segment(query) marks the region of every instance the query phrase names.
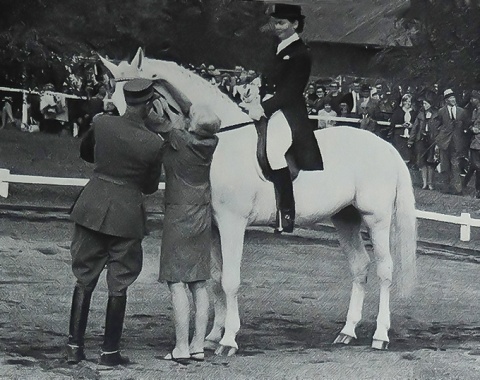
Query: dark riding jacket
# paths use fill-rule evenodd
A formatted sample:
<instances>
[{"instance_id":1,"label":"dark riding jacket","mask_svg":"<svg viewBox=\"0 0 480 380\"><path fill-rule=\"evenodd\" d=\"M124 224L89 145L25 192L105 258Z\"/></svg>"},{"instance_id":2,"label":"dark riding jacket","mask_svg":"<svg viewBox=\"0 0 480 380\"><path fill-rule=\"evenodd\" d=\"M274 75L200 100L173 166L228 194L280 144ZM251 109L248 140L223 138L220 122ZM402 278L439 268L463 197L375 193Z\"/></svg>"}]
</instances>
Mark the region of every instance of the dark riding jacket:
<instances>
[{"instance_id":1,"label":"dark riding jacket","mask_svg":"<svg viewBox=\"0 0 480 380\"><path fill-rule=\"evenodd\" d=\"M317 124L309 120L303 93L309 79L312 62L310 48L300 39L295 41L276 54L272 64L265 74L266 85L274 95L261 103L267 118L271 117L276 111L281 110L284 114L291 128L293 140L292 149L298 167L303 170L318 170L323 169L322 160L314 133Z\"/></svg>"}]
</instances>

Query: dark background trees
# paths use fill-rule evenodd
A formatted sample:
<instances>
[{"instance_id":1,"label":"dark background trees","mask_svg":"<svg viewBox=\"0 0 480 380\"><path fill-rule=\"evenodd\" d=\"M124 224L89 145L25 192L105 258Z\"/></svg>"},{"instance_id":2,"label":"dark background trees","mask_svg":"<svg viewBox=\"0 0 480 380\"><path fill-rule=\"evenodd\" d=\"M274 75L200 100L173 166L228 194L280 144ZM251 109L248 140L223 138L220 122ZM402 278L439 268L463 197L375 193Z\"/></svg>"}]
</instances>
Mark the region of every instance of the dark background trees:
<instances>
[{"instance_id":1,"label":"dark background trees","mask_svg":"<svg viewBox=\"0 0 480 380\"><path fill-rule=\"evenodd\" d=\"M0 85L32 87L36 81L53 82L59 87L67 73L64 66L71 66L74 56L94 57L96 52L114 59L130 59L140 45L149 57L159 58L168 55L182 62L197 65L204 63L229 68L239 65L259 70L274 42L267 33L261 31L269 18L265 15L266 6L260 2L227 0L133 0L127 1L107 0L3 0L0 27ZM479 47L480 13L479 0L411 0L409 9L399 21L410 33L415 45L410 48L391 47L383 49L373 64L385 72L394 73L396 80L422 83L459 84L479 85Z\"/></svg>"},{"instance_id":2,"label":"dark background trees","mask_svg":"<svg viewBox=\"0 0 480 380\"><path fill-rule=\"evenodd\" d=\"M241 64L255 69L272 42L269 36L260 32L260 27L269 21L265 14L266 6L260 3L227 0L133 0L122 2L115 0L61 0L6 0L2 6L2 22L0 26L0 68L5 75L0 75L0 84L30 85L34 77L43 76L45 80L60 84L65 74L65 66L74 55L90 56L100 53L114 59L127 59L132 57L138 47L143 47L148 56L155 58L167 54L183 62L197 64L204 63L230 67Z\"/></svg>"},{"instance_id":3,"label":"dark background trees","mask_svg":"<svg viewBox=\"0 0 480 380\"><path fill-rule=\"evenodd\" d=\"M441 87L456 86L470 88L478 88L480 84L480 47L479 43L480 19L480 1L476 0L411 0L409 9L403 16L401 21L404 27L415 32L412 36L414 46L405 49L391 48L384 50L377 60L379 66L388 67L390 72L396 73L397 81L403 81L407 80L412 83L425 84L439 83Z\"/></svg>"}]
</instances>

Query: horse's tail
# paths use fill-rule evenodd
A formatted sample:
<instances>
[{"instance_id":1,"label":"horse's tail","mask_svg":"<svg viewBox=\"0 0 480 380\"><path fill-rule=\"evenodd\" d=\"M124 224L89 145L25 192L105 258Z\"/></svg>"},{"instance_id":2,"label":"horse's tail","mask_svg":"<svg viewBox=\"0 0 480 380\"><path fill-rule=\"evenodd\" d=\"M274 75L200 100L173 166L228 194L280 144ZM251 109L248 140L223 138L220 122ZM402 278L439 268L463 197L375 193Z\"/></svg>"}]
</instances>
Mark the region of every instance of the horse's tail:
<instances>
[{"instance_id":1,"label":"horse's tail","mask_svg":"<svg viewBox=\"0 0 480 380\"><path fill-rule=\"evenodd\" d=\"M412 294L415 285L416 271L416 252L417 234L415 201L411 177L408 169L400 155L395 151L398 163L398 174L396 192L396 196L393 209L392 220L392 226L390 236L390 247L392 256L399 267L395 272L395 284L401 296L406 297Z\"/></svg>"}]
</instances>

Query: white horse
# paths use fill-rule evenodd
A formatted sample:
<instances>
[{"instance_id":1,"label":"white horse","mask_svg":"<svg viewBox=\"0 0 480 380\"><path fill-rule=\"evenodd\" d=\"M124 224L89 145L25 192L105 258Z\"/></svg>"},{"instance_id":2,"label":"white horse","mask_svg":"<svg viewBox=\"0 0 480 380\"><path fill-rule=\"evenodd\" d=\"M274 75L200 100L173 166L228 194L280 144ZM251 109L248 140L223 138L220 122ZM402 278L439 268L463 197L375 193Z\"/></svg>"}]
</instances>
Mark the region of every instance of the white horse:
<instances>
[{"instance_id":1,"label":"white horse","mask_svg":"<svg viewBox=\"0 0 480 380\"><path fill-rule=\"evenodd\" d=\"M396 283L404 295L410 294L414 286L416 257L416 222L413 189L409 172L402 158L393 147L370 132L347 127L337 127L317 131L316 136L324 161L324 171L301 171L294 183L296 203L296 224L308 226L330 216L337 230L341 247L348 259L353 283L346 323L334 342L348 344L356 336L355 329L361 319L368 269L371 259L365 248L360 232L363 221L368 229L373 247L373 258L377 266L377 274L380 280L380 296L376 330L373 337L372 348L386 349L389 341L390 317L390 293L393 277L393 257L400 263ZM217 134L219 141L211 167L212 200L215 222L218 227L220 243L216 245L212 254L212 277L214 281L214 322L206 344L207 348L217 347L216 354L233 355L237 350L236 336L240 328L237 293L240 283L240 270L246 226L254 224L266 225L274 220L276 209L273 185L264 179L256 159L256 129L251 125ZM234 102L202 78L174 63L145 58L140 48L131 63L123 62L118 66L108 61L102 60L120 84L123 78L141 77L151 79L165 79L185 94L192 103L207 102L221 118L223 127L251 121ZM115 95L120 112L124 110L124 101L120 85Z\"/></svg>"}]
</instances>

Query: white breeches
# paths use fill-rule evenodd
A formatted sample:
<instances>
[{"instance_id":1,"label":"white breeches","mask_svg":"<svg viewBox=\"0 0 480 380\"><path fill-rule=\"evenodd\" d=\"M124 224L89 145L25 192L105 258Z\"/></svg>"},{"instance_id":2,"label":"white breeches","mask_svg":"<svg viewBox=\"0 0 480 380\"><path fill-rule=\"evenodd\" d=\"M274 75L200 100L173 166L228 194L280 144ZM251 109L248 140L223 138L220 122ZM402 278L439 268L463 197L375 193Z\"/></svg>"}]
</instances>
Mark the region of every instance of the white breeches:
<instances>
[{"instance_id":1,"label":"white breeches","mask_svg":"<svg viewBox=\"0 0 480 380\"><path fill-rule=\"evenodd\" d=\"M268 160L272 169L275 170L287 167L287 162L285 158L285 154L292 144L292 135L290 127L282 111L276 111L271 117L268 122L266 141L266 151Z\"/></svg>"}]
</instances>

